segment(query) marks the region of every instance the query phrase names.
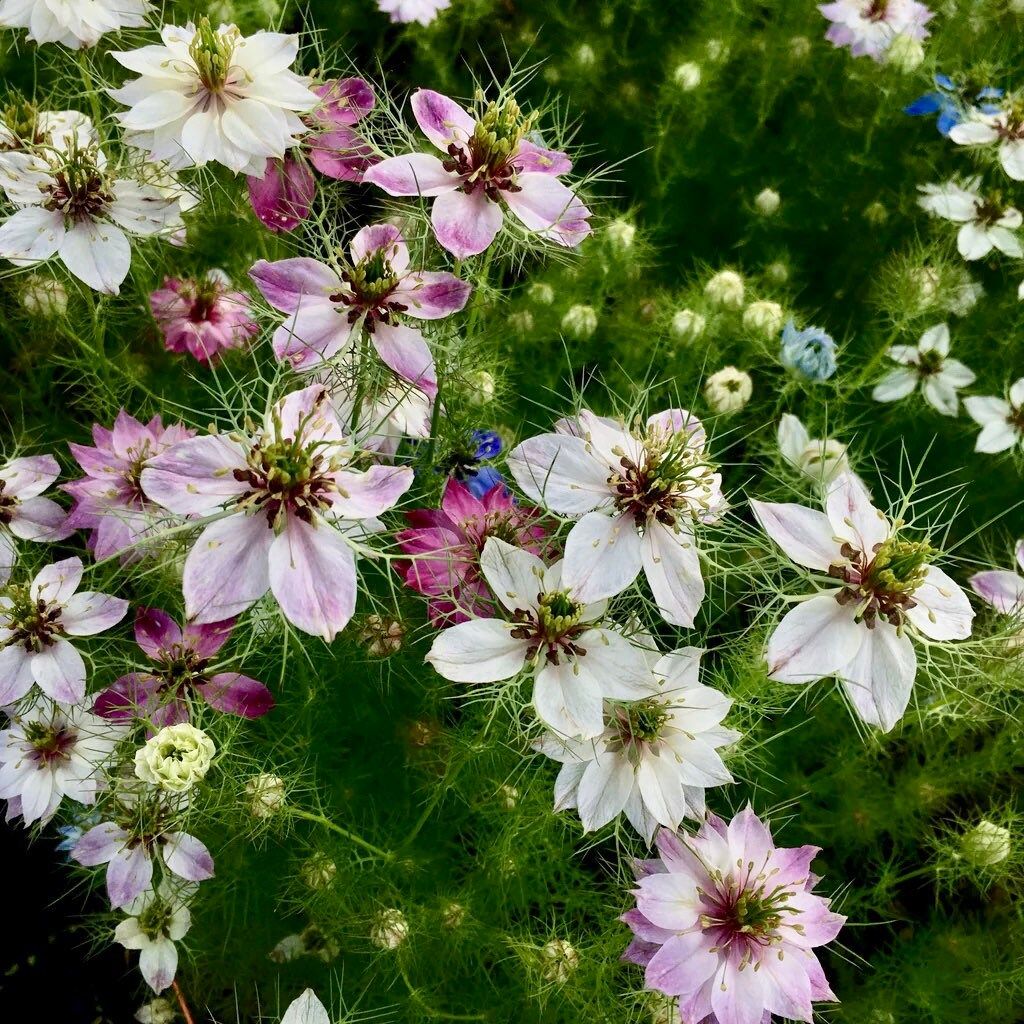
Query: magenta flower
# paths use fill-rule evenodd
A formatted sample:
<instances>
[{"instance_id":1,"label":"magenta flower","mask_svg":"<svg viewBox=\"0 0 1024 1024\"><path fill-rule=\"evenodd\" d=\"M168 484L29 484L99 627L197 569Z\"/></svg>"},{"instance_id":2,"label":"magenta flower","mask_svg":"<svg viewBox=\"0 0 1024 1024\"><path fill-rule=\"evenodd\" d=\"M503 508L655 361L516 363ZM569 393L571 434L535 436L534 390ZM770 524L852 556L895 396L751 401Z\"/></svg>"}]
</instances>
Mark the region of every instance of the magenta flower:
<instances>
[{"instance_id":1,"label":"magenta flower","mask_svg":"<svg viewBox=\"0 0 1024 1024\"><path fill-rule=\"evenodd\" d=\"M352 127L374 108L375 98L372 88L361 78L348 78L328 81L312 89L323 100L314 110L302 117L309 130L297 150L291 150L281 159L267 159L262 177L248 176L249 198L254 211L265 226L276 232L291 231L308 216L316 191L316 180L306 161L322 174L332 179L359 182L373 160L373 149Z\"/></svg>"},{"instance_id":2,"label":"magenta flower","mask_svg":"<svg viewBox=\"0 0 1024 1024\"><path fill-rule=\"evenodd\" d=\"M288 359L296 369L305 369L350 350L364 328L382 361L394 372L433 398L438 387L432 355L419 329L403 324L404 316L422 320L442 319L464 308L472 286L448 273L409 270L409 251L399 229L388 223L362 227L350 244L351 261L339 273L315 259L300 257L274 262L258 261L249 273L269 303L290 316L275 332L272 346L278 359Z\"/></svg>"},{"instance_id":3,"label":"magenta flower","mask_svg":"<svg viewBox=\"0 0 1024 1024\"><path fill-rule=\"evenodd\" d=\"M395 564L407 587L430 598L428 605L432 625L439 627L494 615L494 605L480 569L480 555L488 537L496 536L537 556L543 555L546 530L536 522L539 512L536 508L518 506L509 495L503 483L498 483L479 499L462 483L451 478L447 483L439 509L416 509L405 514L410 526L396 535L397 544L410 559Z\"/></svg>"},{"instance_id":4,"label":"magenta flower","mask_svg":"<svg viewBox=\"0 0 1024 1024\"><path fill-rule=\"evenodd\" d=\"M831 23L825 38L838 48L848 47L854 57L867 55L878 61L882 61L894 40L900 36L919 41L928 37L929 33L925 25L935 14L927 6L914 0L837 0L819 6L819 10Z\"/></svg>"},{"instance_id":5,"label":"magenta flower","mask_svg":"<svg viewBox=\"0 0 1024 1024\"><path fill-rule=\"evenodd\" d=\"M201 625L187 623L181 628L164 610L139 607L136 614L135 636L140 648L156 665L151 671L126 674L98 696L93 712L109 720L148 719L154 729L190 720L189 698L193 693L216 710L246 718L259 718L274 706L273 696L261 682L233 671L210 671L209 663L228 641L235 619Z\"/></svg>"},{"instance_id":6,"label":"magenta flower","mask_svg":"<svg viewBox=\"0 0 1024 1024\"><path fill-rule=\"evenodd\" d=\"M188 438L151 461L141 476L146 496L172 512L186 516L216 514L192 546L185 563L183 583L187 617L199 624L217 623L241 613L270 591L287 619L297 628L330 641L348 622L354 610L358 582L351 534L361 537L381 528L376 518L394 505L412 483L412 469L371 464L364 472L353 468L358 454L343 433L323 385L313 385L285 396L270 409L262 428L247 436L216 434Z\"/></svg>"},{"instance_id":7,"label":"magenta flower","mask_svg":"<svg viewBox=\"0 0 1024 1024\"><path fill-rule=\"evenodd\" d=\"M67 524L67 513L51 499L41 495L58 477L61 471L52 454L12 459L0 468L0 586L6 583L16 560L16 549L13 538L31 541L54 541L66 539L75 529Z\"/></svg>"},{"instance_id":8,"label":"magenta flower","mask_svg":"<svg viewBox=\"0 0 1024 1024\"><path fill-rule=\"evenodd\" d=\"M94 424L92 432L95 447L69 443L71 453L87 475L62 486L75 500L67 521L70 528L91 530L88 545L97 559L102 560L120 552L122 565L142 558L141 541L152 527L159 511L143 494L140 484L140 475L148 462L169 446L193 435L194 431L177 424L165 428L159 415L145 425L121 409L111 430Z\"/></svg>"},{"instance_id":9,"label":"magenta flower","mask_svg":"<svg viewBox=\"0 0 1024 1024\"><path fill-rule=\"evenodd\" d=\"M562 246L575 247L590 233L589 210L559 178L573 168L567 154L544 148L529 139L535 118L523 115L513 99L487 104L476 118L448 97L422 88L410 99L417 122L430 141L445 154L445 158L419 153L396 156L377 163L366 171L364 180L377 185L390 195L435 197L431 218L438 242L458 259L482 253L493 241L504 223L504 209L509 209L528 230Z\"/></svg>"},{"instance_id":10,"label":"magenta flower","mask_svg":"<svg viewBox=\"0 0 1024 1024\"><path fill-rule=\"evenodd\" d=\"M973 575L969 580L972 589L988 604L1003 614L1018 616L1024 609L1024 577L1011 570L986 570ZM1018 540L1015 549L1015 556L1018 567L1024 572L1024 540Z\"/></svg>"},{"instance_id":11,"label":"magenta flower","mask_svg":"<svg viewBox=\"0 0 1024 1024\"><path fill-rule=\"evenodd\" d=\"M163 287L153 292L150 297L150 308L164 337L166 350L177 353L187 352L200 362L208 365L217 362L222 351L242 347L260 331L253 319L248 297L242 292L230 290L230 280L224 272L215 269L207 272L203 278L191 280L165 279Z\"/></svg>"},{"instance_id":12,"label":"magenta flower","mask_svg":"<svg viewBox=\"0 0 1024 1024\"><path fill-rule=\"evenodd\" d=\"M776 848L768 830L749 806L728 824L711 813L696 836L678 836L662 828L655 839L662 857L637 864L637 907L622 917L636 935L622 958L645 967L647 987L678 998L680 1018L689 1024L763 1024L774 1013L788 1019L811 1022L814 1000L836 1000L812 949L834 940L846 918L830 911L828 900L811 892L817 878L809 870L819 847Z\"/></svg>"}]
</instances>

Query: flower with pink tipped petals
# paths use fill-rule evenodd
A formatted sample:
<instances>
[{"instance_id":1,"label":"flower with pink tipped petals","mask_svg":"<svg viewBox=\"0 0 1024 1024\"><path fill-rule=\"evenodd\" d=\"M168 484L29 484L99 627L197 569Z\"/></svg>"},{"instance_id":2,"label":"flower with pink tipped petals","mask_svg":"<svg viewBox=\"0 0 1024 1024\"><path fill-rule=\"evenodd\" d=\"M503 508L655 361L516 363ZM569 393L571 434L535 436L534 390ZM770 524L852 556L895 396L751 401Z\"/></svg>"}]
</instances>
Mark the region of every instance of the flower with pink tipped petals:
<instances>
[{"instance_id":1,"label":"flower with pink tipped petals","mask_svg":"<svg viewBox=\"0 0 1024 1024\"><path fill-rule=\"evenodd\" d=\"M153 460L142 473L142 486L147 497L172 512L186 516L216 515L193 544L185 563L183 583L187 617L198 624L217 623L241 613L270 591L287 619L298 629L329 641L347 624L354 611L357 587L355 555L349 534L363 535L381 528L377 517L392 507L409 487L413 476L410 468L376 465L358 471L355 461L359 454L344 434L322 384L289 393L271 408L261 428L248 435L216 434L186 439Z\"/></svg>"},{"instance_id":2,"label":"flower with pink tipped petals","mask_svg":"<svg viewBox=\"0 0 1024 1024\"><path fill-rule=\"evenodd\" d=\"M829 900L811 892L817 879L809 870L819 847L777 848L767 828L749 806L727 823L711 813L696 835L676 835L662 828L655 838L661 858L637 864L636 907L621 917L635 936L622 958L644 967L646 987L678 998L680 1018L688 1024L764 1024L774 1015L791 1020L812 1022L814 1000L836 1001L813 949L834 940L846 918L829 910Z\"/></svg>"},{"instance_id":3,"label":"flower with pink tipped petals","mask_svg":"<svg viewBox=\"0 0 1024 1024\"><path fill-rule=\"evenodd\" d=\"M67 638L93 635L107 630L123 618L129 606L126 600L91 591L77 592L83 575L83 565L79 558L73 557L44 567L27 587L9 586L0 598L0 707L11 704L25 696L35 683L52 700L67 704L80 703L85 693L86 668L81 655Z\"/></svg>"},{"instance_id":4,"label":"flower with pink tipped petals","mask_svg":"<svg viewBox=\"0 0 1024 1024\"><path fill-rule=\"evenodd\" d=\"M482 253L493 242L503 224L505 209L510 210L528 231L557 244L574 249L590 234L590 211L559 177L573 168L567 154L547 149L531 140L534 118L523 114L513 99L489 103L474 116L447 96L421 88L410 99L415 117L426 137L444 154L444 158L422 153L394 156L368 168L363 179L377 185L390 195L434 197L432 223L438 242L458 259Z\"/></svg>"},{"instance_id":5,"label":"flower with pink tipped petals","mask_svg":"<svg viewBox=\"0 0 1024 1024\"><path fill-rule=\"evenodd\" d=\"M436 17L439 12L449 8L451 0L377 0L379 9L390 16L391 23L407 23L416 22L424 26L429 25Z\"/></svg>"},{"instance_id":6,"label":"flower with pink tipped petals","mask_svg":"<svg viewBox=\"0 0 1024 1024\"><path fill-rule=\"evenodd\" d=\"M1024 577L1010 570L988 570L974 574L969 581L972 588L985 602L1003 614L1017 616L1024 612ZM1015 558L1020 569L1024 572L1024 540L1018 540L1015 549Z\"/></svg>"},{"instance_id":7,"label":"flower with pink tipped petals","mask_svg":"<svg viewBox=\"0 0 1024 1024\"><path fill-rule=\"evenodd\" d=\"M848 47L854 57L866 55L879 62L883 60L897 36L921 41L930 35L925 26L935 13L917 0L837 0L819 6L818 10L832 23L824 37L836 47Z\"/></svg>"},{"instance_id":8,"label":"flower with pink tipped petals","mask_svg":"<svg viewBox=\"0 0 1024 1024\"><path fill-rule=\"evenodd\" d=\"M331 387L331 402L344 429L362 449L376 453L383 458L393 458L403 438L411 438L421 440L429 438L435 400L418 388L388 372L385 380L376 385L356 380L358 360L354 360L351 369L356 372L342 384ZM356 416L356 402L361 383L362 389L359 411Z\"/></svg>"},{"instance_id":9,"label":"flower with pink tipped petals","mask_svg":"<svg viewBox=\"0 0 1024 1024\"><path fill-rule=\"evenodd\" d=\"M582 410L576 419L559 421L555 433L537 436L520 444L510 455L507 463L521 489L531 498L558 514L579 518L566 539L564 578L586 602L616 595L632 584L643 569L662 616L672 624L691 627L705 593L694 526L712 520L724 507L720 476L707 453L707 437L699 421L687 411L675 409L653 415L635 433L616 421Z\"/></svg>"},{"instance_id":10,"label":"flower with pink tipped petals","mask_svg":"<svg viewBox=\"0 0 1024 1024\"><path fill-rule=\"evenodd\" d=\"M178 968L178 954L175 942L184 938L191 926L191 916L188 907L196 886L190 883L175 884L165 875L158 888L146 890L124 908L129 916L123 919L114 930L114 939L127 949L139 950L139 969L145 981L155 993L161 992L173 983Z\"/></svg>"},{"instance_id":11,"label":"flower with pink tipped petals","mask_svg":"<svg viewBox=\"0 0 1024 1024\"><path fill-rule=\"evenodd\" d=\"M249 273L271 306L289 315L272 337L276 358L289 361L295 369L304 370L348 352L365 329L379 357L392 371L432 397L436 394L437 382L433 358L420 330L405 324L405 319L438 320L464 309L472 286L448 273L409 270L409 250L398 228L386 223L362 227L350 244L351 261L339 272L307 256L270 263L260 259Z\"/></svg>"},{"instance_id":12,"label":"flower with pink tipped petals","mask_svg":"<svg viewBox=\"0 0 1024 1024\"><path fill-rule=\"evenodd\" d=\"M537 521L539 510L517 505L500 482L478 499L461 481L450 479L446 484L439 509L416 509L405 514L410 527L396 533L396 542L409 559L394 564L407 586L429 598L428 608L432 625L440 627L493 615L492 606L480 566L480 557L488 537L497 536L537 556L542 556L546 531Z\"/></svg>"},{"instance_id":13,"label":"flower with pink tipped petals","mask_svg":"<svg viewBox=\"0 0 1024 1024\"><path fill-rule=\"evenodd\" d=\"M912 638L922 637L931 642L964 639L971 635L974 612L963 590L941 569L929 562L935 552L927 542L908 538L897 523L875 508L862 481L852 473L841 473L828 488L823 512L797 505L751 501L752 510L761 527L792 561L820 576L820 589L794 605L771 634L766 655L769 677L779 682L801 684L832 676L838 677L854 709L863 721L889 732L906 710L916 674L917 659Z\"/></svg>"},{"instance_id":14,"label":"flower with pink tipped petals","mask_svg":"<svg viewBox=\"0 0 1024 1024\"><path fill-rule=\"evenodd\" d=\"M94 712L107 719L126 721L141 718L147 719L154 730L190 720L190 698L197 697L216 710L246 718L259 718L274 707L273 697L263 683L234 671L213 671L209 663L228 641L235 619L201 625L187 622L182 628L164 610L140 607L136 612L135 635L139 646L155 665L149 672L134 672L120 678L97 697Z\"/></svg>"},{"instance_id":15,"label":"flower with pink tipped petals","mask_svg":"<svg viewBox=\"0 0 1024 1024\"><path fill-rule=\"evenodd\" d=\"M51 499L41 495L60 476L60 468L53 456L47 455L14 458L0 467L0 587L9 580L17 555L14 539L45 542L62 540L69 536L75 528L67 524L67 513Z\"/></svg>"},{"instance_id":16,"label":"flower with pink tipped petals","mask_svg":"<svg viewBox=\"0 0 1024 1024\"><path fill-rule=\"evenodd\" d=\"M153 292L150 297L150 307L164 337L166 350L178 353L187 352L200 362L209 365L218 361L222 350L242 348L260 331L253 319L248 297L244 293L230 289L230 281L224 272L215 269L207 272L203 278L193 280L165 279L163 287Z\"/></svg>"},{"instance_id":17,"label":"flower with pink tipped petals","mask_svg":"<svg viewBox=\"0 0 1024 1024\"><path fill-rule=\"evenodd\" d=\"M122 565L142 558L144 545L139 543L153 527L161 511L144 497L140 484L141 473L150 460L171 445L193 435L194 431L177 424L165 428L159 414L145 425L121 409L111 430L94 424L92 431L94 446L68 444L73 456L87 475L62 486L75 500L67 522L73 528L90 530L89 547L97 559L103 560L121 552Z\"/></svg>"}]
</instances>

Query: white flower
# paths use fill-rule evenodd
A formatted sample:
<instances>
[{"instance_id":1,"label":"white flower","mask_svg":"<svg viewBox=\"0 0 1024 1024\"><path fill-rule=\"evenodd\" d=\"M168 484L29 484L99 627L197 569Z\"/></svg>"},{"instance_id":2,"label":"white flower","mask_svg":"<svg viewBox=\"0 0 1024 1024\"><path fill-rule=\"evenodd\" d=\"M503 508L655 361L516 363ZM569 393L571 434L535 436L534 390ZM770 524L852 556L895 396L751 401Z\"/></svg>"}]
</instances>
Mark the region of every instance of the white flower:
<instances>
[{"instance_id":1,"label":"white flower","mask_svg":"<svg viewBox=\"0 0 1024 1024\"><path fill-rule=\"evenodd\" d=\"M961 837L961 852L965 859L977 866L990 867L1000 863L1008 858L1011 852L1011 835L1009 829L983 819L980 823Z\"/></svg>"},{"instance_id":2,"label":"white flower","mask_svg":"<svg viewBox=\"0 0 1024 1024\"><path fill-rule=\"evenodd\" d=\"M968 386L976 379L975 374L959 361L949 358L950 338L948 326L944 323L932 326L923 333L916 346L896 345L890 347L887 355L901 367L888 372L872 391L873 399L880 402L889 402L901 399L912 393L919 384L925 401L944 416L956 416L959 410L958 389Z\"/></svg>"},{"instance_id":3,"label":"white flower","mask_svg":"<svg viewBox=\"0 0 1024 1024\"><path fill-rule=\"evenodd\" d=\"M118 924L114 932L114 939L127 949L140 950L139 967L144 979L154 992L162 992L173 983L178 964L178 955L175 942L185 937L192 923L187 903L195 888L191 886L173 887L165 880L156 891L150 889L138 896L126 909L129 916Z\"/></svg>"},{"instance_id":4,"label":"white flower","mask_svg":"<svg viewBox=\"0 0 1024 1024\"><path fill-rule=\"evenodd\" d=\"M744 281L741 275L731 270L723 270L712 276L705 285L705 294L709 300L718 305L728 308L737 310L742 307L744 299L745 289Z\"/></svg>"},{"instance_id":5,"label":"white flower","mask_svg":"<svg viewBox=\"0 0 1024 1024\"><path fill-rule=\"evenodd\" d=\"M373 944L382 949L395 949L405 941L409 933L408 923L403 913L398 908L390 908L382 911L377 915L371 928L370 939Z\"/></svg>"},{"instance_id":6,"label":"white flower","mask_svg":"<svg viewBox=\"0 0 1024 1024\"><path fill-rule=\"evenodd\" d=\"M326 1009L312 989L306 988L288 1007L281 1020L281 1024L330 1024L330 1018Z\"/></svg>"},{"instance_id":7,"label":"white flower","mask_svg":"<svg viewBox=\"0 0 1024 1024\"><path fill-rule=\"evenodd\" d=\"M127 132L128 143L148 150L152 159L165 162L173 169L219 161L233 171L262 177L268 158L281 158L306 130L298 113L311 110L321 101L308 87L310 81L289 71L298 53L298 36L260 31L245 38L233 24L213 29L207 18L201 18L198 27L190 22L184 28L168 24L161 29L162 45L152 45L129 51L110 54L125 67L141 76L109 94L132 109L116 116Z\"/></svg>"},{"instance_id":8,"label":"white flower","mask_svg":"<svg viewBox=\"0 0 1024 1024\"><path fill-rule=\"evenodd\" d=\"M0 797L11 801L8 818L20 813L26 825L51 818L65 796L84 805L92 805L103 784L100 768L109 758L124 732L124 727L93 715L82 706L62 707L43 702L13 716L7 728L0 732Z\"/></svg>"},{"instance_id":9,"label":"white flower","mask_svg":"<svg viewBox=\"0 0 1024 1024\"><path fill-rule=\"evenodd\" d=\"M770 187L766 187L755 197L754 202L756 208L759 213L765 216L770 216L777 212L781 204L781 198L778 192Z\"/></svg>"},{"instance_id":10,"label":"white flower","mask_svg":"<svg viewBox=\"0 0 1024 1024\"><path fill-rule=\"evenodd\" d=\"M91 120L87 115L75 110L41 111L26 103L9 108L0 124L0 163L4 159L5 153L13 151L30 150L34 147L44 147L66 152L76 147L82 149L98 144L99 136Z\"/></svg>"},{"instance_id":11,"label":"white flower","mask_svg":"<svg viewBox=\"0 0 1024 1024\"><path fill-rule=\"evenodd\" d=\"M116 178L107 170L105 154L95 146L83 149L74 145L69 151L43 150L44 160L35 152L23 151L7 152L0 160L0 186L18 209L0 228L0 256L20 266L38 263L57 256L71 273L93 289L116 295L130 268L131 246L124 232L144 236L171 232L181 225L179 203L152 186L124 178Z\"/></svg>"},{"instance_id":12,"label":"white flower","mask_svg":"<svg viewBox=\"0 0 1024 1024\"><path fill-rule=\"evenodd\" d=\"M702 76L700 65L694 62L684 62L676 67L673 73L673 79L683 92L687 92L695 90L701 84Z\"/></svg>"},{"instance_id":13,"label":"white flower","mask_svg":"<svg viewBox=\"0 0 1024 1024\"><path fill-rule=\"evenodd\" d=\"M812 439L803 423L796 416L786 413L780 418L777 434L777 443L783 457L788 463L821 486L827 486L838 475L849 470L846 445L831 439Z\"/></svg>"},{"instance_id":14,"label":"white flower","mask_svg":"<svg viewBox=\"0 0 1024 1024\"><path fill-rule=\"evenodd\" d=\"M954 126L947 136L955 143L969 146L998 144L998 156L1003 169L1010 178L1017 181L1024 181L1024 117L1018 107L1008 107L995 113L987 114L979 110L974 110L969 118Z\"/></svg>"},{"instance_id":15,"label":"white flower","mask_svg":"<svg viewBox=\"0 0 1024 1024\"><path fill-rule=\"evenodd\" d=\"M205 733L188 722L163 727L135 753L135 774L140 780L172 793L184 793L205 777L211 765L216 749L213 742Z\"/></svg>"},{"instance_id":16,"label":"white flower","mask_svg":"<svg viewBox=\"0 0 1024 1024\"><path fill-rule=\"evenodd\" d=\"M585 304L577 304L569 308L562 318L561 325L564 331L573 338L577 340L585 340L595 333L598 322L598 316L593 307Z\"/></svg>"},{"instance_id":17,"label":"white flower","mask_svg":"<svg viewBox=\"0 0 1024 1024\"><path fill-rule=\"evenodd\" d=\"M885 63L895 68L899 71L906 73L916 70L924 62L925 50L920 40L908 33L901 33L894 37L885 54Z\"/></svg>"},{"instance_id":18,"label":"white flower","mask_svg":"<svg viewBox=\"0 0 1024 1024\"><path fill-rule=\"evenodd\" d=\"M971 396L964 400L965 409L974 421L982 427L975 444L975 451L992 454L1010 449L1024 438L1024 378L1020 378L1010 387L1007 399L990 396Z\"/></svg>"},{"instance_id":19,"label":"white flower","mask_svg":"<svg viewBox=\"0 0 1024 1024\"><path fill-rule=\"evenodd\" d=\"M705 789L733 782L716 749L739 740L740 734L720 725L733 702L718 691L699 683L700 649L690 647L661 656L649 651L652 672L643 688L645 695L633 702L605 706L605 729L596 739L571 741L547 734L535 748L563 764L555 784L555 812L575 807L586 832L595 831L623 812L634 828L650 843L658 825L677 830L683 818L703 819L705 808Z\"/></svg>"},{"instance_id":20,"label":"white flower","mask_svg":"<svg viewBox=\"0 0 1024 1024\"><path fill-rule=\"evenodd\" d=\"M478 370L468 374L468 381L471 387L469 398L470 403L477 406L485 405L492 401L495 395L495 381L493 375L485 370Z\"/></svg>"},{"instance_id":21,"label":"white flower","mask_svg":"<svg viewBox=\"0 0 1024 1024\"><path fill-rule=\"evenodd\" d=\"M693 527L713 520L724 508L720 474L708 455L706 434L698 419L685 410L671 409L651 416L632 433L619 423L582 410L575 419L558 421L555 432L526 440L511 453L507 463L519 485L529 497L561 516L581 517L567 536L563 574L566 587L585 603L613 596L628 588L643 569L662 616L672 624L691 627L705 592Z\"/></svg>"},{"instance_id":22,"label":"white flower","mask_svg":"<svg viewBox=\"0 0 1024 1024\"><path fill-rule=\"evenodd\" d=\"M145 14L152 9L147 0L0 0L0 26L11 28L25 28L29 39L39 44L60 43L71 48L83 48L95 45L103 34L129 27L142 27L145 23Z\"/></svg>"},{"instance_id":23,"label":"white flower","mask_svg":"<svg viewBox=\"0 0 1024 1024\"><path fill-rule=\"evenodd\" d=\"M959 253L968 261L984 258L994 247L1010 257L1021 257L1024 253L1021 243L1015 232L1022 225L1022 214L1013 207L1005 207L987 200L977 191L979 178L971 178L962 186L953 181L940 185L931 184L918 187L921 193L920 206L933 215L961 224L957 241Z\"/></svg>"},{"instance_id":24,"label":"white flower","mask_svg":"<svg viewBox=\"0 0 1024 1024\"><path fill-rule=\"evenodd\" d=\"M752 380L749 374L734 367L728 366L712 374L707 380L704 387L704 397L711 409L717 414L729 414L741 410L748 402L752 394Z\"/></svg>"},{"instance_id":25,"label":"white flower","mask_svg":"<svg viewBox=\"0 0 1024 1024\"><path fill-rule=\"evenodd\" d=\"M783 326L784 312L780 304L772 301L762 300L751 303L744 312L742 321L745 328L770 337L777 335Z\"/></svg>"},{"instance_id":26,"label":"white flower","mask_svg":"<svg viewBox=\"0 0 1024 1024\"><path fill-rule=\"evenodd\" d=\"M605 230L606 237L613 247L620 252L628 251L633 247L637 228L626 220L618 219L611 222Z\"/></svg>"},{"instance_id":27,"label":"white flower","mask_svg":"<svg viewBox=\"0 0 1024 1024\"><path fill-rule=\"evenodd\" d=\"M824 513L798 505L750 502L761 526L792 561L820 575L818 590L798 602L784 617L769 638L766 657L770 678L785 683L805 683L836 675L857 713L866 722L889 732L900 719L909 701L917 666L913 637L942 642L970 636L974 613L963 590L942 570L928 562L934 552L926 542L905 538L899 525L877 510L861 480L849 472L838 476L827 492Z\"/></svg>"},{"instance_id":28,"label":"white flower","mask_svg":"<svg viewBox=\"0 0 1024 1024\"><path fill-rule=\"evenodd\" d=\"M444 677L455 682L486 683L512 678L525 668L534 676L533 705L540 720L565 737L594 737L604 730L602 709L604 697L626 700L637 697L637 687L646 684L649 673L643 653L616 630L598 624L606 612L607 601L584 602L563 579L563 562L547 568L537 556L490 536L479 559L482 573L496 600L510 617L475 619L449 627L436 636L426 660Z\"/></svg>"},{"instance_id":29,"label":"white flower","mask_svg":"<svg viewBox=\"0 0 1024 1024\"><path fill-rule=\"evenodd\" d=\"M381 11L388 14L392 23L408 23L415 22L425 26L432 22L440 11L448 9L452 0L377 0L378 6Z\"/></svg>"},{"instance_id":30,"label":"white flower","mask_svg":"<svg viewBox=\"0 0 1024 1024\"><path fill-rule=\"evenodd\" d=\"M706 328L706 318L700 314L690 309L677 310L671 321L671 334L680 341L692 341L698 339L704 332Z\"/></svg>"}]
</instances>

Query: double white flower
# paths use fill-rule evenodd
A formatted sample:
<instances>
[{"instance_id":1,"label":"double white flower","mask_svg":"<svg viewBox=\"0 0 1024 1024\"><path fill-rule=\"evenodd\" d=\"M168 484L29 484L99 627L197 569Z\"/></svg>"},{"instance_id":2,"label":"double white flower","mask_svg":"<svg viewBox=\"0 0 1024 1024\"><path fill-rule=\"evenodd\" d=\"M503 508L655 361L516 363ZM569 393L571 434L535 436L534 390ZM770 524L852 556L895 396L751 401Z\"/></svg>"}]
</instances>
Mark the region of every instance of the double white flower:
<instances>
[{"instance_id":1,"label":"double white flower","mask_svg":"<svg viewBox=\"0 0 1024 1024\"><path fill-rule=\"evenodd\" d=\"M0 0L0 26L11 28L25 28L29 39L39 44L59 43L71 48L84 48L94 46L103 34L129 27L142 27L145 23L145 14L152 9L147 0Z\"/></svg>"},{"instance_id":2,"label":"double white flower","mask_svg":"<svg viewBox=\"0 0 1024 1024\"><path fill-rule=\"evenodd\" d=\"M889 402L905 398L919 386L926 402L944 416L956 416L959 409L958 389L968 386L976 379L975 374L960 361L948 358L950 347L949 327L943 322L927 329L920 338L916 346L894 345L888 351L889 358L901 365L887 374L873 389L872 396L876 401Z\"/></svg>"}]
</instances>

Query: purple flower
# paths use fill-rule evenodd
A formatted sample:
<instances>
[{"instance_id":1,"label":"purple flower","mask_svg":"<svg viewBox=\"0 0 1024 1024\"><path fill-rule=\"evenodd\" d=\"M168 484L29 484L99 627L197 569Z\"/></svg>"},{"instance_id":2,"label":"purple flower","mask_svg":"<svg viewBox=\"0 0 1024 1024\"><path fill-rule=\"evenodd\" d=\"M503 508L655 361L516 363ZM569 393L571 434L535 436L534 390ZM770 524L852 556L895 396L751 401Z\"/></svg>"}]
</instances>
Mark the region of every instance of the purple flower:
<instances>
[{"instance_id":1,"label":"purple flower","mask_svg":"<svg viewBox=\"0 0 1024 1024\"><path fill-rule=\"evenodd\" d=\"M41 494L59 477L60 469L52 454L12 459L0 468L0 585L6 584L16 560L16 549L12 538L33 541L57 541L69 536L75 528L67 524L67 514L60 506Z\"/></svg>"},{"instance_id":2,"label":"purple flower","mask_svg":"<svg viewBox=\"0 0 1024 1024\"><path fill-rule=\"evenodd\" d=\"M435 18L439 12L449 8L451 0L377 0L378 6L381 11L388 14L392 23L407 23L416 22L424 26L429 25Z\"/></svg>"},{"instance_id":3,"label":"purple flower","mask_svg":"<svg viewBox=\"0 0 1024 1024\"><path fill-rule=\"evenodd\" d=\"M228 641L235 619L201 625L186 623L182 629L166 612L159 609L139 608L136 613L135 636L140 648L156 665L150 672L134 672L120 678L97 698L93 712L109 720L129 720L140 717L148 719L154 729L190 720L189 697L194 694L218 711L248 718L259 718L274 706L273 697L263 683L234 671L210 671L209 663Z\"/></svg>"},{"instance_id":4,"label":"purple flower","mask_svg":"<svg viewBox=\"0 0 1024 1024\"><path fill-rule=\"evenodd\" d=\"M435 197L431 219L438 242L458 259L482 253L493 241L503 225L504 210L509 208L528 230L562 246L575 247L592 232L588 222L590 211L558 177L572 170L567 154L545 148L530 140L534 117L523 115L513 99L488 104L475 117L445 95L421 88L412 95L411 104L420 129L446 157L417 153L387 158L367 170L363 179L377 185L390 195Z\"/></svg>"},{"instance_id":5,"label":"purple flower","mask_svg":"<svg viewBox=\"0 0 1024 1024\"><path fill-rule=\"evenodd\" d=\"M249 273L271 306L291 316L275 332L272 346L278 359L289 360L296 369L305 369L350 350L364 328L382 361L394 372L433 398L438 390L433 358L420 330L402 323L406 316L421 320L439 320L463 309L472 286L448 273L409 270L409 250L398 228L386 223L362 227L350 244L351 261L339 273L317 260L301 257L274 262L258 261Z\"/></svg>"},{"instance_id":6,"label":"purple flower","mask_svg":"<svg viewBox=\"0 0 1024 1024\"><path fill-rule=\"evenodd\" d=\"M969 581L971 587L984 601L1003 614L1018 616L1024 609L1024 577L1012 570L989 570L974 574ZM1018 540L1015 549L1015 558L1020 569L1024 572L1024 540Z\"/></svg>"},{"instance_id":7,"label":"purple flower","mask_svg":"<svg viewBox=\"0 0 1024 1024\"><path fill-rule=\"evenodd\" d=\"M925 25L935 14L927 6L914 0L835 0L835 2L819 5L818 10L832 23L824 36L836 47L848 47L854 57L868 55L878 62L882 61L897 35L920 41L928 37L929 33Z\"/></svg>"},{"instance_id":8,"label":"purple flower","mask_svg":"<svg viewBox=\"0 0 1024 1024\"><path fill-rule=\"evenodd\" d=\"M817 879L809 870L819 847L777 848L768 829L748 806L728 824L711 813L695 836L679 836L662 828L655 839L661 858L637 863L637 907L621 917L636 935L622 958L645 967L646 986L678 999L681 1020L706 1024L763 1024L774 1013L791 1020L812 1021L814 1000L836 1000L812 949L836 937L846 918L830 911L828 900L811 892Z\"/></svg>"}]
</instances>

